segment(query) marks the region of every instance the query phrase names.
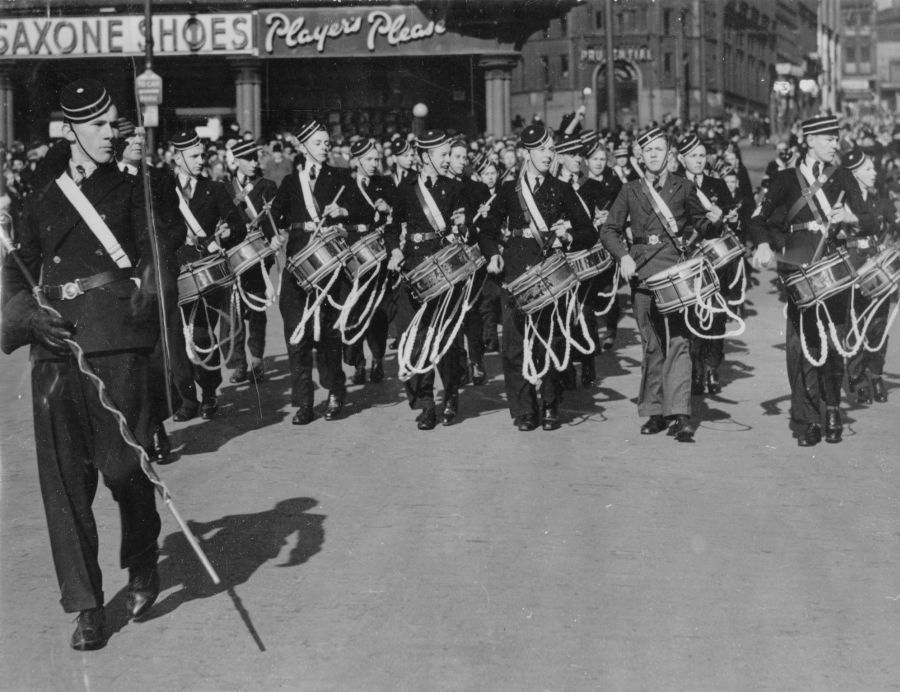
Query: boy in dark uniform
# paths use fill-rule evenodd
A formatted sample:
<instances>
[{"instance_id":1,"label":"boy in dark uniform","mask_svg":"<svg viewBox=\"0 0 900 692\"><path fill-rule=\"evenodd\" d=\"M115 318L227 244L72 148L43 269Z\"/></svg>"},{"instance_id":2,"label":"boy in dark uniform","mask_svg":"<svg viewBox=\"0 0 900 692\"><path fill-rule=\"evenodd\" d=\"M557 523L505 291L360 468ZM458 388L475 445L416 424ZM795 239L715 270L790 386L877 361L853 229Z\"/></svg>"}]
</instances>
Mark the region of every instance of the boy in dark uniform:
<instances>
[{"instance_id":1,"label":"boy in dark uniform","mask_svg":"<svg viewBox=\"0 0 900 692\"><path fill-rule=\"evenodd\" d=\"M80 614L70 645L77 650L98 649L106 643L103 583L99 565L97 528L91 508L100 474L119 506L122 525L121 566L129 570L126 605L130 617L141 615L154 603L159 591L157 539L160 529L153 486L141 470L136 453L123 439L114 416L102 406L93 383L84 376L64 339L77 341L140 445L149 443L148 357L158 338L154 272L142 190L134 178L119 171L114 160L116 109L103 85L93 80L78 80L63 89L60 100L64 118L63 133L70 146L70 163L58 178L35 191L25 208L19 230L19 255L32 277L40 279L44 299L61 317L37 306L28 279L10 255L3 266L3 349L6 354L27 343L32 347L32 390L38 471L63 610Z\"/></svg>"}]
</instances>

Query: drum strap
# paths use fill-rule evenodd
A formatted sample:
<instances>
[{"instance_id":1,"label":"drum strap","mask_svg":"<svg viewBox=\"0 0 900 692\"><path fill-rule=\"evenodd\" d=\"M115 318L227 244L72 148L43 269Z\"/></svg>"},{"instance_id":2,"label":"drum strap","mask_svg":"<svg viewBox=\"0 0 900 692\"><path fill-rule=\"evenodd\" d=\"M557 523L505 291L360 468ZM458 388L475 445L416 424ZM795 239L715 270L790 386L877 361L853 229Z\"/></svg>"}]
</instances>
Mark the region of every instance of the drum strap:
<instances>
[{"instance_id":1,"label":"drum strap","mask_svg":"<svg viewBox=\"0 0 900 692\"><path fill-rule=\"evenodd\" d=\"M259 212L257 211L250 198L250 193L253 188L253 184L248 184L246 187L240 183L236 176L232 181L235 191L237 200L243 201L246 206L246 210L252 223L259 215Z\"/></svg>"},{"instance_id":2,"label":"drum strap","mask_svg":"<svg viewBox=\"0 0 900 692\"><path fill-rule=\"evenodd\" d=\"M699 199L704 208L708 211L712 208L712 203L708 196L704 193L699 185L695 184L695 188Z\"/></svg>"},{"instance_id":3,"label":"drum strap","mask_svg":"<svg viewBox=\"0 0 900 692\"><path fill-rule=\"evenodd\" d=\"M176 186L176 192L179 199L179 209L188 227L188 231L192 238L196 241L197 238L206 238L207 235L198 221L190 209L181 189ZM207 246L209 250L214 252L220 248L214 240Z\"/></svg>"},{"instance_id":4,"label":"drum strap","mask_svg":"<svg viewBox=\"0 0 900 692\"><path fill-rule=\"evenodd\" d=\"M523 172L519 179L516 189L519 199L520 205L523 210L531 228L534 238L538 244L540 250L543 251L545 246L545 238L550 232L547 224L540 212L530 187L525 179L523 168Z\"/></svg>"},{"instance_id":5,"label":"drum strap","mask_svg":"<svg viewBox=\"0 0 900 692\"><path fill-rule=\"evenodd\" d=\"M624 169L617 165L614 166L614 170L617 175L623 184L628 182L627 174L626 176Z\"/></svg>"},{"instance_id":6,"label":"drum strap","mask_svg":"<svg viewBox=\"0 0 900 692\"><path fill-rule=\"evenodd\" d=\"M652 206L657 216L662 223L663 227L676 249L681 251L675 237L678 235L678 226L672 212L650 182L645 177L644 182Z\"/></svg>"},{"instance_id":7,"label":"drum strap","mask_svg":"<svg viewBox=\"0 0 900 692\"><path fill-rule=\"evenodd\" d=\"M89 228L119 268L132 268L131 261L103 219L72 178L65 172L55 180L60 189L74 207Z\"/></svg>"},{"instance_id":8,"label":"drum strap","mask_svg":"<svg viewBox=\"0 0 900 692\"><path fill-rule=\"evenodd\" d=\"M304 203L306 207L308 215L313 222L319 223L320 219L320 212L318 203L314 196L312 186L308 173L304 168L297 171Z\"/></svg>"},{"instance_id":9,"label":"drum strap","mask_svg":"<svg viewBox=\"0 0 900 692\"><path fill-rule=\"evenodd\" d=\"M790 209L787 216L787 223L790 223L803 207L809 206L816 221L824 227L824 221L821 211L830 216L831 206L826 197L822 188L825 182L827 182L836 171L836 167L826 167L823 176L816 180L806 163L798 165L795 169L798 181L801 188L801 196ZM813 200L813 196L819 205L818 207Z\"/></svg>"},{"instance_id":10,"label":"drum strap","mask_svg":"<svg viewBox=\"0 0 900 692\"><path fill-rule=\"evenodd\" d=\"M415 189L417 198L429 223L433 229L442 235L446 233L447 229L447 225L434 198L425 184L425 176L420 176Z\"/></svg>"},{"instance_id":11,"label":"drum strap","mask_svg":"<svg viewBox=\"0 0 900 692\"><path fill-rule=\"evenodd\" d=\"M366 186L363 184L363 180L361 176L357 176L357 184L362 195L371 208L375 209L375 204L371 198L366 190Z\"/></svg>"},{"instance_id":12,"label":"drum strap","mask_svg":"<svg viewBox=\"0 0 900 692\"><path fill-rule=\"evenodd\" d=\"M632 156L629 159L631 165L633 169L641 179L645 179L645 174L641 166L638 162L636 158Z\"/></svg>"}]
</instances>

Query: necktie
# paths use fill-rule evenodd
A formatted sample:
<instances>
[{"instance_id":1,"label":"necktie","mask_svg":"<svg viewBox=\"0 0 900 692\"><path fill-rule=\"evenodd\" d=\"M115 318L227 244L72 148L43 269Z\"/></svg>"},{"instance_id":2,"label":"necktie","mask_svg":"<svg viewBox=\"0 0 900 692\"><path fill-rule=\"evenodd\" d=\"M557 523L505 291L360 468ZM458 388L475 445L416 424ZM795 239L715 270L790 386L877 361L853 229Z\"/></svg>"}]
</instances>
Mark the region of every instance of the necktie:
<instances>
[{"instance_id":1,"label":"necktie","mask_svg":"<svg viewBox=\"0 0 900 692\"><path fill-rule=\"evenodd\" d=\"M80 188L86 178L86 171L82 165L76 165L75 170L76 168L77 178L75 181Z\"/></svg>"},{"instance_id":2,"label":"necktie","mask_svg":"<svg viewBox=\"0 0 900 692\"><path fill-rule=\"evenodd\" d=\"M812 169L813 175L815 179L818 179L821 173L821 165L819 162L815 162Z\"/></svg>"},{"instance_id":3,"label":"necktie","mask_svg":"<svg viewBox=\"0 0 900 692\"><path fill-rule=\"evenodd\" d=\"M318 168L315 164L310 167L309 173L309 177L311 181L315 180L317 176L317 168Z\"/></svg>"},{"instance_id":4,"label":"necktie","mask_svg":"<svg viewBox=\"0 0 900 692\"><path fill-rule=\"evenodd\" d=\"M427 177L426 180L425 184L426 188L431 189L433 188L434 181L431 177Z\"/></svg>"},{"instance_id":5,"label":"necktie","mask_svg":"<svg viewBox=\"0 0 900 692\"><path fill-rule=\"evenodd\" d=\"M533 192L536 193L539 191L542 183L542 178L540 177L535 177L533 183Z\"/></svg>"},{"instance_id":6,"label":"necktie","mask_svg":"<svg viewBox=\"0 0 900 692\"><path fill-rule=\"evenodd\" d=\"M695 173L694 178L694 182L697 187L701 187L702 180L701 175Z\"/></svg>"}]
</instances>

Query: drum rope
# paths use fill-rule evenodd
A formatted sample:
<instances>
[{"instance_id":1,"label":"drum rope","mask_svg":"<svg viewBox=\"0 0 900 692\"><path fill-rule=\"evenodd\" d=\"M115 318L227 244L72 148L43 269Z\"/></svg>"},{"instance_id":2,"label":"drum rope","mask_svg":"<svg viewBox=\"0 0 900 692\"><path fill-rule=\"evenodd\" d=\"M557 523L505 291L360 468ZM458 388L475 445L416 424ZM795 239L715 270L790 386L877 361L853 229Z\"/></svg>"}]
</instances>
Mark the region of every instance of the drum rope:
<instances>
[{"instance_id":1,"label":"drum rope","mask_svg":"<svg viewBox=\"0 0 900 692\"><path fill-rule=\"evenodd\" d=\"M607 315L610 311L615 303L617 298L620 276L620 266L617 262L615 265L611 291L608 293L597 292L597 298L608 299L606 306L600 311L594 310L594 316L601 317Z\"/></svg>"},{"instance_id":2,"label":"drum rope","mask_svg":"<svg viewBox=\"0 0 900 692\"><path fill-rule=\"evenodd\" d=\"M872 352L878 352L883 348L887 340L891 328L900 308L900 302L895 303L890 315L886 323L881 337L877 346L873 348L868 343L868 334L867 332L864 338L864 346L867 351ZM890 291L885 297L893 295L894 291Z\"/></svg>"},{"instance_id":3,"label":"drum rope","mask_svg":"<svg viewBox=\"0 0 900 692\"><path fill-rule=\"evenodd\" d=\"M799 325L801 347L804 355L808 362L815 367L822 367L826 361L827 357L827 334L824 326L818 314L821 303L816 303L816 322L819 334L819 340L821 352L820 360L813 358L809 350L804 328L804 310L800 310Z\"/></svg>"},{"instance_id":4,"label":"drum rope","mask_svg":"<svg viewBox=\"0 0 900 692\"><path fill-rule=\"evenodd\" d=\"M584 338L586 344L585 348L573 338L571 332L575 330L570 329L566 336L572 340L574 348L584 355L590 355L594 353L596 348L596 343L591 337L584 313L587 301L587 295L585 295L585 300L581 300L576 293L570 300L570 305L574 305L577 316L575 321L577 326L581 327L581 334ZM567 313L567 324L571 324L571 317Z\"/></svg>"},{"instance_id":5,"label":"drum rope","mask_svg":"<svg viewBox=\"0 0 900 692\"><path fill-rule=\"evenodd\" d=\"M740 280L740 297L734 300L728 300L728 305L740 305L744 303L746 299L747 279L747 272L744 260L742 256L738 261L738 266L735 273L735 277L728 286L728 290L734 288Z\"/></svg>"},{"instance_id":6,"label":"drum rope","mask_svg":"<svg viewBox=\"0 0 900 692\"><path fill-rule=\"evenodd\" d=\"M306 325L312 316L318 324L318 315L320 306L328 295L343 270L343 265L338 265L334 270L323 288L316 285L308 289L303 289L306 294L303 312L300 321L289 338L289 345L296 345L304 338L306 331ZM314 323L314 340L319 341L320 325ZM313 292L317 294L312 304L309 303Z\"/></svg>"},{"instance_id":7,"label":"drum rope","mask_svg":"<svg viewBox=\"0 0 900 692\"><path fill-rule=\"evenodd\" d=\"M360 287L359 274L355 278L349 294L341 307L335 326L341 333L343 344L352 345L365 333L386 290L386 282L381 264L377 264ZM369 291L367 304L357 319L351 323L350 318L352 310L373 283L380 280L374 291ZM358 330L354 337L348 337L346 333Z\"/></svg>"},{"instance_id":8,"label":"drum rope","mask_svg":"<svg viewBox=\"0 0 900 692\"><path fill-rule=\"evenodd\" d=\"M265 297L261 298L245 290L240 276L236 277L235 284L235 289L243 303L250 309L259 312L263 312L273 303L275 295L275 291L270 279L268 271L266 270L264 262L261 260L255 264L260 268L265 285Z\"/></svg>"},{"instance_id":9,"label":"drum rope","mask_svg":"<svg viewBox=\"0 0 900 692\"><path fill-rule=\"evenodd\" d=\"M181 310L185 341L185 349L191 363L208 371L217 371L220 365L211 365L214 359L214 354L219 351L221 362L228 362L233 355L235 342L243 324L236 326L240 313L237 319L230 319L234 312L236 294L232 292L230 296L229 307L229 314L211 305L202 297L193 303L191 308L190 317L185 321L184 305ZM194 339L197 312L202 302L206 323L210 326L210 310L221 319L229 321L230 333L225 339L218 339L213 329L209 330L211 344L209 348L199 346ZM228 346L227 356L221 350L223 343Z\"/></svg>"},{"instance_id":10,"label":"drum rope","mask_svg":"<svg viewBox=\"0 0 900 692\"><path fill-rule=\"evenodd\" d=\"M874 351L868 347L868 333L872 322L875 318L882 305L892 297L897 290L895 286L889 291L867 305L863 312L858 316L854 315L851 304L851 324L852 328L845 341L845 345L852 349L855 348L857 353L859 348L859 344L863 344L868 351ZM851 336L856 338L856 347L849 346Z\"/></svg>"},{"instance_id":11,"label":"drum rope","mask_svg":"<svg viewBox=\"0 0 900 692\"><path fill-rule=\"evenodd\" d=\"M819 306L824 311L830 336L835 349L843 358L851 358L857 354L861 345L861 341L857 344L855 348L849 349L844 348L843 341L838 335L836 325L831 315L826 303L823 301L817 305L817 321L819 318Z\"/></svg>"}]
</instances>

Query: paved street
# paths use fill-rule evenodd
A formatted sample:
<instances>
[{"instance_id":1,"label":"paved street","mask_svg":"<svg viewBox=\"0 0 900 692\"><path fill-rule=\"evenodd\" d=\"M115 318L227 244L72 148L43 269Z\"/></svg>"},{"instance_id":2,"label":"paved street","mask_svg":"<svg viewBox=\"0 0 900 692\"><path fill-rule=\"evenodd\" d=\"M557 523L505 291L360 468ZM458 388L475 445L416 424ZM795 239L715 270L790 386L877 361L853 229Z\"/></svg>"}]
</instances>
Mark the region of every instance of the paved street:
<instances>
[{"instance_id":1,"label":"paved street","mask_svg":"<svg viewBox=\"0 0 900 692\"><path fill-rule=\"evenodd\" d=\"M181 459L159 470L224 581L220 588L212 585L163 507L162 596L145 622L126 622L122 616L126 574L118 569L118 512L103 487L95 501L112 637L104 650L83 654L70 650L71 617L61 612L37 483L27 352L0 360L0 455L0 690L469 690L900 690L897 644L900 616L900 522L898 518L897 422L900 403L900 348L895 337L888 352L889 402L864 409L846 405L844 443L800 449L790 435L781 310L769 271L750 292L748 330L727 343L721 396L694 399L699 426L695 444L679 444L664 435L641 437L635 403L641 352L630 313L622 322L619 351L598 358L599 383L567 394L561 431L518 433L507 416L498 355L488 356L489 383L461 394L461 420L454 426L419 433L401 394L392 352L385 383L352 388L345 420L291 426L285 351L277 309L270 311L268 381L258 387L225 385L218 419L170 425Z\"/></svg>"}]
</instances>

